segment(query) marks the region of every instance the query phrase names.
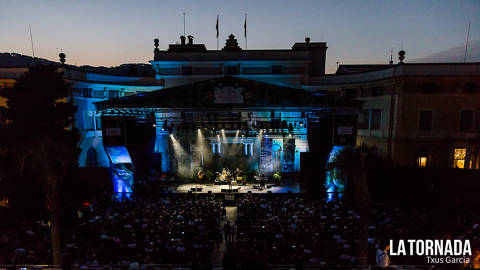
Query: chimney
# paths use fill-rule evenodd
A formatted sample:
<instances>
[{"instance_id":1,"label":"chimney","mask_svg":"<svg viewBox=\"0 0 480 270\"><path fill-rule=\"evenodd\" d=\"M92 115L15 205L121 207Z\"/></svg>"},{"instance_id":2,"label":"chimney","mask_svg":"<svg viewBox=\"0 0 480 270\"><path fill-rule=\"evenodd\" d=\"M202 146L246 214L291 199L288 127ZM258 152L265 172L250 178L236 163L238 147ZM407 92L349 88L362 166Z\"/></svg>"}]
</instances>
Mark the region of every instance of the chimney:
<instances>
[{"instance_id":1,"label":"chimney","mask_svg":"<svg viewBox=\"0 0 480 270\"><path fill-rule=\"evenodd\" d=\"M181 42L182 47L184 44L185 46L185 36L181 35L183 36L180 36Z\"/></svg>"},{"instance_id":2,"label":"chimney","mask_svg":"<svg viewBox=\"0 0 480 270\"><path fill-rule=\"evenodd\" d=\"M193 37L194 36L190 35L188 37L188 45L193 45Z\"/></svg>"}]
</instances>

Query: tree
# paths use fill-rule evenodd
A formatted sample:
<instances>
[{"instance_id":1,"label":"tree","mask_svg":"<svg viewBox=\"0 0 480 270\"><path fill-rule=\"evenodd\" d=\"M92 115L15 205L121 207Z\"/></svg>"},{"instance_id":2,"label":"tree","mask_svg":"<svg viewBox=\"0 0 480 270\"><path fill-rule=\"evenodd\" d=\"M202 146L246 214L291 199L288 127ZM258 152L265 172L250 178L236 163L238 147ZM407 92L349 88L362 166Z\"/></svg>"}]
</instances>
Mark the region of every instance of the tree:
<instances>
[{"instance_id":1,"label":"tree","mask_svg":"<svg viewBox=\"0 0 480 270\"><path fill-rule=\"evenodd\" d=\"M328 169L336 171L337 177L345 181L345 188L344 197L347 205L354 206L360 217L359 223L358 234L357 256L360 265L367 265L368 261L368 223L370 196L369 197L368 176L369 170L378 165L383 164L383 160L378 156L375 148L364 145L361 145L354 148L345 148L339 152L330 164Z\"/></svg>"},{"instance_id":2,"label":"tree","mask_svg":"<svg viewBox=\"0 0 480 270\"><path fill-rule=\"evenodd\" d=\"M79 135L78 131L73 126L76 109L70 96L71 90L70 85L62 78L63 74L56 71L56 67L39 65L30 68L28 72L19 78L13 88L3 92L2 96L7 99L7 108L2 108L2 116L6 121L6 125L0 127L0 133L5 134L2 138L3 147L7 149L7 156L13 165L12 171L18 178L28 174L33 178L27 180L34 181L41 186L44 202L50 217L53 260L54 265L61 265L61 232L60 227L62 199L60 189L62 183L77 164L79 150L77 146Z\"/></svg>"}]
</instances>

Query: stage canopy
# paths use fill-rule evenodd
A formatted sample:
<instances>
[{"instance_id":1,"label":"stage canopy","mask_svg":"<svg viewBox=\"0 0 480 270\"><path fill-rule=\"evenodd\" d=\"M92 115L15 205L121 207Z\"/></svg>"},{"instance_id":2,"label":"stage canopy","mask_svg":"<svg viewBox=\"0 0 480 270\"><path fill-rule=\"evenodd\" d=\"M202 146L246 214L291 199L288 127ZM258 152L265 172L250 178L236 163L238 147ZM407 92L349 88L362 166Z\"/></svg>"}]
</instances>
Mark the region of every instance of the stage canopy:
<instances>
[{"instance_id":1,"label":"stage canopy","mask_svg":"<svg viewBox=\"0 0 480 270\"><path fill-rule=\"evenodd\" d=\"M360 105L359 101L300 89L285 87L234 77L225 76L218 78L146 93L104 101L96 103L97 110L107 113L119 113L126 112L130 109L134 108L141 109L160 110L168 108L186 108L193 109L212 108L217 109L260 108L278 109L289 108L323 108L325 109L335 107L354 108Z\"/></svg>"},{"instance_id":2,"label":"stage canopy","mask_svg":"<svg viewBox=\"0 0 480 270\"><path fill-rule=\"evenodd\" d=\"M245 171L259 171L263 173L284 172L299 172L302 153L312 152L328 154L333 145L354 145L356 133L356 111L359 107L360 101L306 90L279 86L235 77L220 77L186 85L95 103L102 116L103 142L105 146L116 146L125 145L130 151L135 168L139 170L142 166L140 160L144 160L146 171L151 167L161 167L162 172L172 171L189 178L195 171L209 169L216 171L222 168L239 168Z\"/></svg>"}]
</instances>

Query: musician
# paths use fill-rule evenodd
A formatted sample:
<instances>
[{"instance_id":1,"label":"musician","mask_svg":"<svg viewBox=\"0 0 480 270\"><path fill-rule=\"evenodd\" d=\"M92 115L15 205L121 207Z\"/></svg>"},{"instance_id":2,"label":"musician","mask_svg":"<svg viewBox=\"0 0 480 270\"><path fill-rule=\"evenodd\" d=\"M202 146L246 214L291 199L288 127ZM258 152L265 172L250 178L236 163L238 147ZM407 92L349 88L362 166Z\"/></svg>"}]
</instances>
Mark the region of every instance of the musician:
<instances>
[{"instance_id":1,"label":"musician","mask_svg":"<svg viewBox=\"0 0 480 270\"><path fill-rule=\"evenodd\" d=\"M260 177L260 186L263 190L265 188L266 184L266 178L265 174L262 173Z\"/></svg>"},{"instance_id":2,"label":"musician","mask_svg":"<svg viewBox=\"0 0 480 270\"><path fill-rule=\"evenodd\" d=\"M203 178L205 173L201 170L203 169L200 169L197 173L197 177L200 183L202 183Z\"/></svg>"}]
</instances>

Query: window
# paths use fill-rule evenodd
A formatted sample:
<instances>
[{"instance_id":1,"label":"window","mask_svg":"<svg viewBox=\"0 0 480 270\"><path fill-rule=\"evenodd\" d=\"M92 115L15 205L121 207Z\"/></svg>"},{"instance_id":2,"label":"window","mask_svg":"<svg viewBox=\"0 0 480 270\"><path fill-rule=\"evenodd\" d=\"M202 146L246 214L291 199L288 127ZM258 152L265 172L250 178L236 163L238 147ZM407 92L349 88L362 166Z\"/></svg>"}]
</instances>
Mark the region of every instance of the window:
<instances>
[{"instance_id":1,"label":"window","mask_svg":"<svg viewBox=\"0 0 480 270\"><path fill-rule=\"evenodd\" d=\"M101 121L101 116L99 115L98 114L95 118L95 124L96 130L102 130Z\"/></svg>"},{"instance_id":2,"label":"window","mask_svg":"<svg viewBox=\"0 0 480 270\"><path fill-rule=\"evenodd\" d=\"M417 158L417 166L420 167L426 167L427 165L428 158L425 156L421 156Z\"/></svg>"},{"instance_id":3,"label":"window","mask_svg":"<svg viewBox=\"0 0 480 270\"><path fill-rule=\"evenodd\" d=\"M473 125L473 117L474 113L473 110L463 110L461 111L460 122L460 131L466 131L464 132L472 131Z\"/></svg>"},{"instance_id":4,"label":"window","mask_svg":"<svg viewBox=\"0 0 480 270\"><path fill-rule=\"evenodd\" d=\"M238 70L237 66L226 66L225 71L225 75L238 75Z\"/></svg>"},{"instance_id":5,"label":"window","mask_svg":"<svg viewBox=\"0 0 480 270\"><path fill-rule=\"evenodd\" d=\"M182 75L192 75L193 71L191 70L193 70L191 66L182 66Z\"/></svg>"},{"instance_id":6,"label":"window","mask_svg":"<svg viewBox=\"0 0 480 270\"><path fill-rule=\"evenodd\" d=\"M371 127L369 127L373 130L377 130L381 128L381 127L382 109L372 109L371 122Z\"/></svg>"},{"instance_id":7,"label":"window","mask_svg":"<svg viewBox=\"0 0 480 270\"><path fill-rule=\"evenodd\" d=\"M464 89L464 93L471 94L473 94L477 92L477 85L473 82L467 82L465 85Z\"/></svg>"},{"instance_id":8,"label":"window","mask_svg":"<svg viewBox=\"0 0 480 270\"><path fill-rule=\"evenodd\" d=\"M465 148L456 148L454 149L453 158L453 168L458 168L462 169L465 168L465 163L466 159L467 149Z\"/></svg>"},{"instance_id":9,"label":"window","mask_svg":"<svg viewBox=\"0 0 480 270\"><path fill-rule=\"evenodd\" d=\"M103 90L96 90L98 91L93 91L92 96L92 97L97 98L105 98L105 95Z\"/></svg>"},{"instance_id":10,"label":"window","mask_svg":"<svg viewBox=\"0 0 480 270\"><path fill-rule=\"evenodd\" d=\"M371 111L367 110L362 110L359 112L358 123L358 128L361 129L368 129L369 127L369 123L370 117L369 112Z\"/></svg>"},{"instance_id":11,"label":"window","mask_svg":"<svg viewBox=\"0 0 480 270\"><path fill-rule=\"evenodd\" d=\"M422 93L425 94L433 94L435 91L435 84L433 83L425 83L423 84Z\"/></svg>"},{"instance_id":12,"label":"window","mask_svg":"<svg viewBox=\"0 0 480 270\"><path fill-rule=\"evenodd\" d=\"M83 129L86 130L93 130L94 126L94 116L93 118L94 111L90 110L83 110Z\"/></svg>"},{"instance_id":13,"label":"window","mask_svg":"<svg viewBox=\"0 0 480 270\"><path fill-rule=\"evenodd\" d=\"M91 88L84 88L83 91L83 97L92 97L92 92L93 92Z\"/></svg>"},{"instance_id":14,"label":"window","mask_svg":"<svg viewBox=\"0 0 480 270\"><path fill-rule=\"evenodd\" d=\"M419 114L419 130L422 131L428 131L432 129L432 111L430 110L421 110Z\"/></svg>"},{"instance_id":15,"label":"window","mask_svg":"<svg viewBox=\"0 0 480 270\"><path fill-rule=\"evenodd\" d=\"M282 66L272 66L272 74L282 74Z\"/></svg>"},{"instance_id":16,"label":"window","mask_svg":"<svg viewBox=\"0 0 480 270\"><path fill-rule=\"evenodd\" d=\"M373 87L372 90L372 96L379 96L383 95L383 93L384 87Z\"/></svg>"},{"instance_id":17,"label":"window","mask_svg":"<svg viewBox=\"0 0 480 270\"><path fill-rule=\"evenodd\" d=\"M344 96L348 98L357 98L358 96L358 90L354 88L352 89L345 89L344 92Z\"/></svg>"},{"instance_id":18,"label":"window","mask_svg":"<svg viewBox=\"0 0 480 270\"><path fill-rule=\"evenodd\" d=\"M115 90L109 90L108 93L108 97L109 99L118 98L119 96L119 91Z\"/></svg>"}]
</instances>

